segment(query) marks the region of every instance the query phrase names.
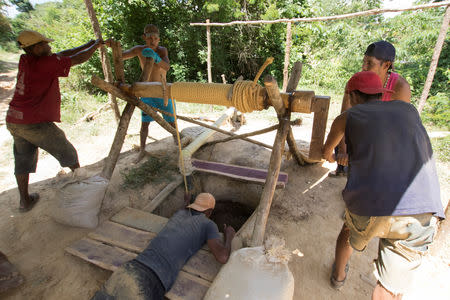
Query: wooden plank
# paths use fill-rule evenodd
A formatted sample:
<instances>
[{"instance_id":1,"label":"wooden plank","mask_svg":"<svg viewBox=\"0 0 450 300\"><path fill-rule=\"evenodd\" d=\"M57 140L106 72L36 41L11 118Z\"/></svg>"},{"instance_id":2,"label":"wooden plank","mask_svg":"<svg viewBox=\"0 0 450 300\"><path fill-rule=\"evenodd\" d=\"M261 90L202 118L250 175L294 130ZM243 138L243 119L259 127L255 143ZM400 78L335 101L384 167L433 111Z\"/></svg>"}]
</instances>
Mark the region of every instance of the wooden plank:
<instances>
[{"instance_id":1,"label":"wooden plank","mask_svg":"<svg viewBox=\"0 0 450 300\"><path fill-rule=\"evenodd\" d=\"M316 96L312 108L314 115L312 133L310 146L309 159L311 160L322 161L322 149L324 141L329 108L330 102L330 97L320 96Z\"/></svg>"},{"instance_id":2,"label":"wooden plank","mask_svg":"<svg viewBox=\"0 0 450 300\"><path fill-rule=\"evenodd\" d=\"M220 269L222 265L216 261L214 256L211 252L200 249L196 254L189 259L182 269L185 271L198 276L206 280L213 281Z\"/></svg>"},{"instance_id":3,"label":"wooden plank","mask_svg":"<svg viewBox=\"0 0 450 300\"><path fill-rule=\"evenodd\" d=\"M96 231L89 234L88 236L92 239L96 240L131 251L139 253L145 250L152 238L154 238L157 234L139 230L116 223L108 221L99 226L99 227ZM214 279L221 267L221 264L215 260L213 254L207 251L200 249L196 254L189 259L183 268L184 270L207 280L211 281Z\"/></svg>"},{"instance_id":4,"label":"wooden plank","mask_svg":"<svg viewBox=\"0 0 450 300\"><path fill-rule=\"evenodd\" d=\"M114 271L124 263L134 258L136 254L129 252L88 239L82 239L66 249L66 251L72 254L107 270ZM183 271L180 271L176 280L170 291L165 295L169 299L182 299L186 300L191 299L193 300L202 299L206 293L211 283L208 281Z\"/></svg>"},{"instance_id":5,"label":"wooden plank","mask_svg":"<svg viewBox=\"0 0 450 300\"><path fill-rule=\"evenodd\" d=\"M67 252L83 259L104 269L114 271L124 263L131 260L137 256L136 253L127 251L113 245L107 245L89 238L85 238L78 241L66 249ZM200 249L196 254L189 259L187 263L183 266L183 270L205 280L213 281L215 277L221 268L221 264L216 261L214 257L210 252ZM144 247L141 251L142 251L146 248Z\"/></svg>"},{"instance_id":6,"label":"wooden plank","mask_svg":"<svg viewBox=\"0 0 450 300\"><path fill-rule=\"evenodd\" d=\"M89 238L96 240L109 244L131 251L138 252L142 252L148 245L151 239L157 235L155 233L139 230L110 221L106 221L98 227L95 231L88 234Z\"/></svg>"},{"instance_id":7,"label":"wooden plank","mask_svg":"<svg viewBox=\"0 0 450 300\"><path fill-rule=\"evenodd\" d=\"M129 207L125 207L118 213L110 219L115 222L126 226L145 231L152 232L156 234L166 225L168 219L151 213L135 209ZM206 243L201 249L209 250ZM220 233L221 239L223 239L223 235L224 234Z\"/></svg>"},{"instance_id":8,"label":"wooden plank","mask_svg":"<svg viewBox=\"0 0 450 300\"><path fill-rule=\"evenodd\" d=\"M245 167L236 165L214 162L207 161L195 159L191 159L192 165L195 170L201 171L209 173L221 175L233 178L264 184L266 180L267 174L267 170L255 168ZM280 188L284 188L288 180L288 173L280 172L278 176L277 187Z\"/></svg>"},{"instance_id":9,"label":"wooden plank","mask_svg":"<svg viewBox=\"0 0 450 300\"><path fill-rule=\"evenodd\" d=\"M175 190L182 182L183 184L183 177L181 176L177 176L174 180L167 185L156 197L151 200L151 202L146 205L143 209L145 211L151 212L155 210L173 190Z\"/></svg>"},{"instance_id":10,"label":"wooden plank","mask_svg":"<svg viewBox=\"0 0 450 300\"><path fill-rule=\"evenodd\" d=\"M196 300L203 299L211 283L207 281L192 275L181 270L176 280L170 291L166 293L165 297L171 300Z\"/></svg>"},{"instance_id":11,"label":"wooden plank","mask_svg":"<svg viewBox=\"0 0 450 300\"><path fill-rule=\"evenodd\" d=\"M93 240L87 238L83 238L65 249L69 253L73 255L81 258L106 270L114 271L124 263L136 257L137 254L115 247L109 246Z\"/></svg>"},{"instance_id":12,"label":"wooden plank","mask_svg":"<svg viewBox=\"0 0 450 300\"><path fill-rule=\"evenodd\" d=\"M129 207L125 207L118 213L111 218L111 220L117 223L137 229L145 231L152 232L157 234L167 223L168 219L151 213L140 210L134 209Z\"/></svg>"}]
</instances>

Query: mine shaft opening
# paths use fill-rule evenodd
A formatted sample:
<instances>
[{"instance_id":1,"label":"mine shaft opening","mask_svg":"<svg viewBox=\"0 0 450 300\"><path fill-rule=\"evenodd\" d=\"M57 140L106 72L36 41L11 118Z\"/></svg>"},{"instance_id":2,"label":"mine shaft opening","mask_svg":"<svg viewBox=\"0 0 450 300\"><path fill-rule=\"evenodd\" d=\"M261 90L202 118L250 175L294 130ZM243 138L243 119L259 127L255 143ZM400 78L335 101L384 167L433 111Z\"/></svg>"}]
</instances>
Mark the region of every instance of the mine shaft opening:
<instances>
[{"instance_id":1,"label":"mine shaft opening","mask_svg":"<svg viewBox=\"0 0 450 300\"><path fill-rule=\"evenodd\" d=\"M237 232L251 215L255 209L250 206L242 203L224 199L216 199L216 205L214 210L210 218L216 223L220 232L224 232L224 224L232 226Z\"/></svg>"},{"instance_id":2,"label":"mine shaft opening","mask_svg":"<svg viewBox=\"0 0 450 300\"><path fill-rule=\"evenodd\" d=\"M263 187L262 185L228 178L213 174L209 174L195 173L194 195L204 191L210 193L216 198L216 204L211 218L217 225L220 232L223 232L224 224L232 226L237 232L245 223L253 213L259 203ZM184 187L182 185L153 211L153 213L169 219L175 212L184 206L183 193L184 195Z\"/></svg>"}]
</instances>

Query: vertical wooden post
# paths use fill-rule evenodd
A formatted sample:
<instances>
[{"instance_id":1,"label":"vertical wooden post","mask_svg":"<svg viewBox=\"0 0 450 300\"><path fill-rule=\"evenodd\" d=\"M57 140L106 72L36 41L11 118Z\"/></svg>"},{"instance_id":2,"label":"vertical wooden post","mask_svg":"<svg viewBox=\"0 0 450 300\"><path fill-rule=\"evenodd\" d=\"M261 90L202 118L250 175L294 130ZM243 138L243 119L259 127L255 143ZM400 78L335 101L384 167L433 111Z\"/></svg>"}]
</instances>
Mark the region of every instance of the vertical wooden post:
<instances>
[{"instance_id":1,"label":"vertical wooden post","mask_svg":"<svg viewBox=\"0 0 450 300\"><path fill-rule=\"evenodd\" d=\"M285 91L289 93L294 92L296 89L298 85L301 75L302 67L302 63L297 61L294 65L292 70L291 71L291 75ZM290 151L295 159L299 165L304 165L305 163L304 159L297 146L293 133L292 127L290 125L289 127L289 131L287 137L287 141Z\"/></svg>"},{"instance_id":2,"label":"vertical wooden post","mask_svg":"<svg viewBox=\"0 0 450 300\"><path fill-rule=\"evenodd\" d=\"M265 78L264 84L269 96L269 100L275 108L279 117L280 123L274 143L267 175L266 180L259 204L256 210L256 218L250 245L254 247L259 246L263 244L267 221L275 190L279 173L287 134L288 134L290 123L288 119L284 117L286 112L279 92L277 83L270 75Z\"/></svg>"},{"instance_id":3,"label":"vertical wooden post","mask_svg":"<svg viewBox=\"0 0 450 300\"><path fill-rule=\"evenodd\" d=\"M119 124L108 156L105 161L101 176L109 180L112 176L113 172L121 151L127 132L129 124L135 108L134 104L127 103L120 118ZM148 58L145 63L144 68L141 74L141 80L150 74L153 67L154 62L152 58Z\"/></svg>"},{"instance_id":4,"label":"vertical wooden post","mask_svg":"<svg viewBox=\"0 0 450 300\"><path fill-rule=\"evenodd\" d=\"M288 72L290 57L290 52L292 44L292 24L291 22L287 22L286 42L285 47L285 57L284 61L283 78L283 86L282 90L286 90L287 85L288 81Z\"/></svg>"},{"instance_id":5,"label":"vertical wooden post","mask_svg":"<svg viewBox=\"0 0 450 300\"><path fill-rule=\"evenodd\" d=\"M212 83L211 63L211 41L210 30L210 26L206 26L207 34L207 69L208 79L208 83ZM208 19L207 18L206 23L210 23L210 20Z\"/></svg>"},{"instance_id":6,"label":"vertical wooden post","mask_svg":"<svg viewBox=\"0 0 450 300\"><path fill-rule=\"evenodd\" d=\"M122 83L125 83L124 67L122 55L122 49L121 45L119 41L112 41L112 51L113 55L114 69L116 77L116 80Z\"/></svg>"},{"instance_id":7,"label":"vertical wooden post","mask_svg":"<svg viewBox=\"0 0 450 300\"><path fill-rule=\"evenodd\" d=\"M312 105L312 112L314 112L313 126L310 147L309 155L309 159L314 160L320 161L322 157L322 149L324 141L325 134L329 107L330 103L330 97L326 96L316 96Z\"/></svg>"},{"instance_id":8,"label":"vertical wooden post","mask_svg":"<svg viewBox=\"0 0 450 300\"><path fill-rule=\"evenodd\" d=\"M447 6L446 11L443 18L443 22L441 26L440 32L436 43L429 70L422 94L419 102L418 109L419 114L421 114L426 102L434 77L438 63L440 55L446 35L448 29L450 18L450 6Z\"/></svg>"},{"instance_id":9,"label":"vertical wooden post","mask_svg":"<svg viewBox=\"0 0 450 300\"><path fill-rule=\"evenodd\" d=\"M87 10L89 16L91 21L96 38L98 39L102 38L100 27L91 0L84 0ZM111 65L109 60L107 57L106 47L102 45L100 48L100 54L102 65L104 75L107 82L113 82L113 78L112 74ZM108 94L109 101L112 108L115 114L116 120L118 123L120 118L120 114L116 99L116 97L110 94Z\"/></svg>"}]
</instances>

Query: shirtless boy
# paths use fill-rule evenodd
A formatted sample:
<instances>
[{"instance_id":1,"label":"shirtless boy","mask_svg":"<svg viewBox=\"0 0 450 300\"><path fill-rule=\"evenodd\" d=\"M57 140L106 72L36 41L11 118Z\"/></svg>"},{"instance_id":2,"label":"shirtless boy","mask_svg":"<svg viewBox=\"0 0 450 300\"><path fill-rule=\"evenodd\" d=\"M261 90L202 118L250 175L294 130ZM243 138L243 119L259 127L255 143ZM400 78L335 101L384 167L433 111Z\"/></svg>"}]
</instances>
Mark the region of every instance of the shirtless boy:
<instances>
[{"instance_id":1,"label":"shirtless boy","mask_svg":"<svg viewBox=\"0 0 450 300\"><path fill-rule=\"evenodd\" d=\"M160 82L166 79L167 72L170 68L170 62L168 56L168 52L166 48L159 45L160 38L159 35L159 30L154 24L149 24L144 27L144 33L142 37L145 42L145 45L138 45L130 49L123 52L122 56L124 61L135 57L139 58L141 69L143 69L146 57L152 57L155 62L151 73L149 79L150 82ZM142 118L140 134L140 151L135 163L139 162L145 155L145 149L146 139L148 135L148 126L153 119L142 111ZM141 100L148 105L173 114L172 100L170 98L166 107L164 104L164 100L161 98L142 97ZM175 128L174 118L163 114L163 118ZM143 52L144 48L146 51Z\"/></svg>"}]
</instances>

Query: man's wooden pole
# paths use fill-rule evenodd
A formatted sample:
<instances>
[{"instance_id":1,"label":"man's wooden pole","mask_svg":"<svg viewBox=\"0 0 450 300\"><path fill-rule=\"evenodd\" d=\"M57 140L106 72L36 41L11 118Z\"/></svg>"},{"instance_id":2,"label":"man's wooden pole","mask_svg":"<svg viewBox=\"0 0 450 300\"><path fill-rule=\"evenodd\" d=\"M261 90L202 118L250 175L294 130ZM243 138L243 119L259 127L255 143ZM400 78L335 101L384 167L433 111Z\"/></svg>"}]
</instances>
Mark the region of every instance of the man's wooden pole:
<instances>
[{"instance_id":1,"label":"man's wooden pole","mask_svg":"<svg viewBox=\"0 0 450 300\"><path fill-rule=\"evenodd\" d=\"M429 94L436 70L441 52L448 28L450 19L450 6L447 6L446 11L444 15L443 20L438 38L436 43L429 70L426 81L425 82L423 91L419 102L418 109L420 115L424 107Z\"/></svg>"},{"instance_id":2,"label":"man's wooden pole","mask_svg":"<svg viewBox=\"0 0 450 300\"><path fill-rule=\"evenodd\" d=\"M91 22L95 35L97 39L101 39L102 35L96 14L92 4L92 0L84 0ZM104 75L107 82L113 82L113 78L111 66L110 62L107 56L106 47L102 45L100 48L100 54L102 65ZM112 94L108 94L109 101L112 108L115 114L116 119L117 123L121 117L120 114L116 99Z\"/></svg>"},{"instance_id":3,"label":"man's wooden pole","mask_svg":"<svg viewBox=\"0 0 450 300\"><path fill-rule=\"evenodd\" d=\"M279 92L277 83L271 76L267 76L264 81L265 86L269 96L269 100L276 110L279 117L280 123L274 143L272 153L270 159L270 163L267 175L266 180L258 207L256 209L256 218L251 241L250 246L255 247L263 244L266 226L280 170L281 162L287 135L289 130L290 123L286 117L286 111Z\"/></svg>"}]
</instances>

